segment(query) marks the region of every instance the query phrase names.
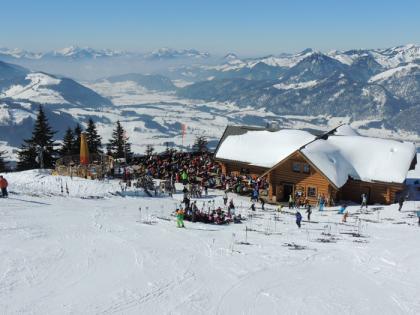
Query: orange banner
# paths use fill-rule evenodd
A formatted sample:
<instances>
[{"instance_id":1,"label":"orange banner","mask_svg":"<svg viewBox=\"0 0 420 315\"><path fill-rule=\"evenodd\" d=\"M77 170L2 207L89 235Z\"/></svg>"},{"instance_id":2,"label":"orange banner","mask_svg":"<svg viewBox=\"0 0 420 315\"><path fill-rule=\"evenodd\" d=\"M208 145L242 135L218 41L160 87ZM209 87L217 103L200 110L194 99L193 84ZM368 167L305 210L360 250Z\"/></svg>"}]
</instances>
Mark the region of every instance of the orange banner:
<instances>
[{"instance_id":1,"label":"orange banner","mask_svg":"<svg viewBox=\"0 0 420 315\"><path fill-rule=\"evenodd\" d=\"M83 165L88 165L89 163L89 153L87 141L85 133L81 133L80 153L80 164Z\"/></svg>"}]
</instances>

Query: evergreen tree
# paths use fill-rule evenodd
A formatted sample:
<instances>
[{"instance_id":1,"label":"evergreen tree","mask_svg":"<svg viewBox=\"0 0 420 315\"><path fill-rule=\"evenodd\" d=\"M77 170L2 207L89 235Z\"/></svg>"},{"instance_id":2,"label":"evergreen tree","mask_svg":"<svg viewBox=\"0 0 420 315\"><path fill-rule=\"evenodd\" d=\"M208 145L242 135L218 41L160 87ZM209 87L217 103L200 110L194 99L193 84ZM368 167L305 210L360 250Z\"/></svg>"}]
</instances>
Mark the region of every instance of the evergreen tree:
<instances>
[{"instance_id":1,"label":"evergreen tree","mask_svg":"<svg viewBox=\"0 0 420 315\"><path fill-rule=\"evenodd\" d=\"M147 156L151 156L152 155L154 151L154 147L150 144L149 143L146 147L146 152L145 152Z\"/></svg>"},{"instance_id":2,"label":"evergreen tree","mask_svg":"<svg viewBox=\"0 0 420 315\"><path fill-rule=\"evenodd\" d=\"M124 129L119 121L118 122L117 120L115 129L113 131L112 138L110 139L107 147L107 151L115 158L126 158L128 162L131 158L132 153L131 152L131 145L128 141L128 138Z\"/></svg>"},{"instance_id":3,"label":"evergreen tree","mask_svg":"<svg viewBox=\"0 0 420 315\"><path fill-rule=\"evenodd\" d=\"M82 129L80 125L78 123L75 128L73 134L74 132L73 147L73 155L77 155L80 154L80 146Z\"/></svg>"},{"instance_id":4,"label":"evergreen tree","mask_svg":"<svg viewBox=\"0 0 420 315\"><path fill-rule=\"evenodd\" d=\"M62 146L60 150L61 156L71 155L74 154L74 148L75 142L73 130L69 127L66 131L65 136L64 134L63 142Z\"/></svg>"},{"instance_id":5,"label":"evergreen tree","mask_svg":"<svg viewBox=\"0 0 420 315\"><path fill-rule=\"evenodd\" d=\"M7 164L4 160L4 156L6 153L6 151L0 151L0 172L3 172L7 170Z\"/></svg>"},{"instance_id":6,"label":"evergreen tree","mask_svg":"<svg viewBox=\"0 0 420 315\"><path fill-rule=\"evenodd\" d=\"M195 142L193 146L193 150L196 152L207 152L208 150L208 142L206 137L204 136L197 136L195 140Z\"/></svg>"},{"instance_id":7,"label":"evergreen tree","mask_svg":"<svg viewBox=\"0 0 420 315\"><path fill-rule=\"evenodd\" d=\"M102 145L101 141L102 139L100 135L98 134L95 123L94 122L91 118L89 118L88 125L86 131L88 148L90 153L97 154L102 153L102 148L101 150Z\"/></svg>"},{"instance_id":8,"label":"evergreen tree","mask_svg":"<svg viewBox=\"0 0 420 315\"><path fill-rule=\"evenodd\" d=\"M50 126L47 118L41 105L40 106L31 139L25 140L18 154L18 159L17 168L21 170L37 168L41 166L41 162L38 157L42 151L42 161L45 168L52 168L55 161L55 154L53 137L55 133Z\"/></svg>"}]
</instances>

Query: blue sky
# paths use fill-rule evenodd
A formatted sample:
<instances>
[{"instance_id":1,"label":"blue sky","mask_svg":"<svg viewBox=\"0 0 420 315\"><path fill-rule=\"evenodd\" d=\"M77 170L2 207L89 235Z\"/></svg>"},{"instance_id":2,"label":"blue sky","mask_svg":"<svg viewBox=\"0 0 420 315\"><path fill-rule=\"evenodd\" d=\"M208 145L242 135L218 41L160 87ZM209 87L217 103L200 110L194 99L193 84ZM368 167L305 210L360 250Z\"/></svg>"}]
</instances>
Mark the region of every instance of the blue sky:
<instances>
[{"instance_id":1,"label":"blue sky","mask_svg":"<svg viewBox=\"0 0 420 315\"><path fill-rule=\"evenodd\" d=\"M309 47L321 50L382 47L411 43L420 43L420 1L410 0L393 1L359 0L340 0L250 1L218 1L184 1L180 0L166 1L146 1L122 0L118 1L76 0L1 0L0 37L0 47L13 47L41 51L73 45L132 50L137 51L147 51L161 47L186 48L195 48L216 53L234 52L249 55L270 53L293 52Z\"/></svg>"}]
</instances>

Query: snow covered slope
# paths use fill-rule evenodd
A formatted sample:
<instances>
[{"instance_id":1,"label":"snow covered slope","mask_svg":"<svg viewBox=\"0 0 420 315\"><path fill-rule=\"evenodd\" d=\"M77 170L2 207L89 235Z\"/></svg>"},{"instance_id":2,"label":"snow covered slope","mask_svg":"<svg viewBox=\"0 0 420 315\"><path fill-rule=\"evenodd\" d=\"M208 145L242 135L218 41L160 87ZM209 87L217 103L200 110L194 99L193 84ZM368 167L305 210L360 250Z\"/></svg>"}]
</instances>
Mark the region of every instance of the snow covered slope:
<instances>
[{"instance_id":1,"label":"snow covered slope","mask_svg":"<svg viewBox=\"0 0 420 315\"><path fill-rule=\"evenodd\" d=\"M177 229L171 214L183 195L178 193L174 199L166 197L150 198L124 198L113 196L102 199L86 199L45 195L29 196L30 189L19 192L18 185L14 186L14 180L24 176L35 185L39 174L7 174L15 194L10 194L10 199L0 199L0 314L184 314L188 315L215 314L359 314L418 314L420 310L418 291L420 284L420 250L418 243L420 230L413 212L420 204L413 201L404 203L403 212L398 212L396 204L375 210L370 206L367 213L361 214L358 206L348 206L350 214L347 223L342 224L336 208L328 208L323 212L314 211L311 222L303 222L301 230L296 227L293 212L276 213L271 205L263 212L258 205L257 212L248 217L249 200L232 194L238 212L249 218L242 224L220 226L186 222L186 229ZM217 191L210 191L211 199L198 199L198 205L213 199L216 206L223 205L222 194ZM92 180L93 185L103 185ZM55 182L55 178L43 182Z\"/></svg>"},{"instance_id":2,"label":"snow covered slope","mask_svg":"<svg viewBox=\"0 0 420 315\"><path fill-rule=\"evenodd\" d=\"M24 86L20 85L13 85L7 90L0 94L0 98L10 98L20 100L29 100L40 103L45 104L68 104L68 102L57 92L48 88L50 86L58 85L61 81L60 79L53 77L43 73L30 73L24 78L29 81L27 85Z\"/></svg>"},{"instance_id":3,"label":"snow covered slope","mask_svg":"<svg viewBox=\"0 0 420 315\"><path fill-rule=\"evenodd\" d=\"M88 198L92 198L109 197L122 191L118 180L104 181L94 181L76 177L71 178L63 176L51 176L51 171L47 170L31 170L20 172L7 174L7 178L10 183L9 189L15 193L36 196L61 196L68 195L69 197Z\"/></svg>"}]
</instances>

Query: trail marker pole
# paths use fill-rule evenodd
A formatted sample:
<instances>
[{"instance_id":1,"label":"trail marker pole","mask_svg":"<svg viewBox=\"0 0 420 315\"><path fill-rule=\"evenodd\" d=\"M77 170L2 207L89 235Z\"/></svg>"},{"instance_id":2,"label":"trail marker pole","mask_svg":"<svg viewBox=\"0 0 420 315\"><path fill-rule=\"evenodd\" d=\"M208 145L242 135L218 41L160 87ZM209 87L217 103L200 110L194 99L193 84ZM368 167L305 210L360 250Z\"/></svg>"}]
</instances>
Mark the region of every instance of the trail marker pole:
<instances>
[{"instance_id":1,"label":"trail marker pole","mask_svg":"<svg viewBox=\"0 0 420 315\"><path fill-rule=\"evenodd\" d=\"M248 228L246 225L245 234L245 242L248 243Z\"/></svg>"}]
</instances>

